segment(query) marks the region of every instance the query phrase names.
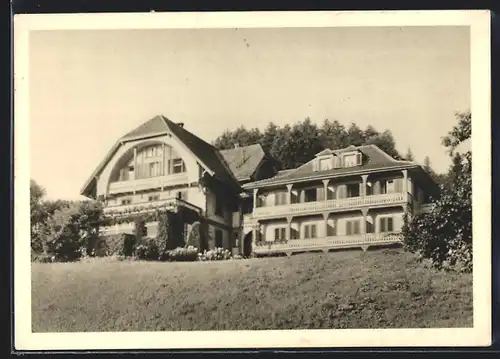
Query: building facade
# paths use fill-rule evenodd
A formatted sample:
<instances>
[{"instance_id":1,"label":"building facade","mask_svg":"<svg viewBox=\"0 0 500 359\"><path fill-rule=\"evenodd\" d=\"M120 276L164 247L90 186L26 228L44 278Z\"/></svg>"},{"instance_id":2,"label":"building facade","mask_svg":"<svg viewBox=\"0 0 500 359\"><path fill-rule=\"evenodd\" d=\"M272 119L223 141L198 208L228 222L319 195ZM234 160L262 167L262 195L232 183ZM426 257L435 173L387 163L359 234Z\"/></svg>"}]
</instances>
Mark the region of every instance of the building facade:
<instances>
[{"instance_id":1,"label":"building facade","mask_svg":"<svg viewBox=\"0 0 500 359\"><path fill-rule=\"evenodd\" d=\"M104 228L104 234L133 233L133 217L162 210L178 214L184 228L182 235L187 236L195 222L203 223L206 232L204 248L222 247L246 255L279 252L290 254L294 252L351 247L366 247L400 242L404 213L411 215L426 210L431 196L438 195L438 187L427 173L418 165L412 162L395 160L375 145L351 147L339 150L326 149L316 155L314 159L295 169L278 172L273 158L266 154L259 144L219 151L184 128L183 124L175 123L162 116L157 116L119 139L85 184L81 194L103 202L105 215L116 223ZM156 236L157 224L153 215L147 224L148 236Z\"/></svg>"}]
</instances>

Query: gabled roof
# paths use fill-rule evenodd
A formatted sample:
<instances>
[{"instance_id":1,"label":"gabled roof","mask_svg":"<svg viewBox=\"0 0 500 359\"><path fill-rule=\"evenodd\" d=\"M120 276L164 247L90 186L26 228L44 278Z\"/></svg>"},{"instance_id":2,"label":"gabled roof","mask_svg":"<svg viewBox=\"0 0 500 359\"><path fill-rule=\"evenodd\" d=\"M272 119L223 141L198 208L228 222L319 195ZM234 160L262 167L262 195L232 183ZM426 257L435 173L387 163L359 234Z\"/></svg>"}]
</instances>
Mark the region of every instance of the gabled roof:
<instances>
[{"instance_id":1,"label":"gabled roof","mask_svg":"<svg viewBox=\"0 0 500 359\"><path fill-rule=\"evenodd\" d=\"M248 180L256 171L266 155L261 145L259 144L252 144L254 145L245 146L219 151L235 177L240 181Z\"/></svg>"},{"instance_id":2,"label":"gabled roof","mask_svg":"<svg viewBox=\"0 0 500 359\"><path fill-rule=\"evenodd\" d=\"M280 171L276 176L266 179L245 184L243 188L253 188L262 187L284 183L298 182L306 180L342 176L347 176L355 173L366 172L391 168L406 168L418 166L414 162L396 160L375 145L371 144L372 145L352 146L337 150L332 150L333 153L341 153L355 150L359 151L364 155L363 164L359 166L344 168L340 168L318 171L313 170L313 159L298 168L285 171ZM320 154L325 154L323 150Z\"/></svg>"},{"instance_id":3,"label":"gabled roof","mask_svg":"<svg viewBox=\"0 0 500 359\"><path fill-rule=\"evenodd\" d=\"M121 145L126 142L158 136L169 133L176 137L197 159L200 164L211 175L228 185L234 190L239 191L241 189L237 180L234 176L222 157L214 147L198 137L192 134L181 126L173 122L161 115L158 115L133 130L129 132L118 140L94 171L81 190L81 194L88 196L95 186L95 179L113 156Z\"/></svg>"}]
</instances>

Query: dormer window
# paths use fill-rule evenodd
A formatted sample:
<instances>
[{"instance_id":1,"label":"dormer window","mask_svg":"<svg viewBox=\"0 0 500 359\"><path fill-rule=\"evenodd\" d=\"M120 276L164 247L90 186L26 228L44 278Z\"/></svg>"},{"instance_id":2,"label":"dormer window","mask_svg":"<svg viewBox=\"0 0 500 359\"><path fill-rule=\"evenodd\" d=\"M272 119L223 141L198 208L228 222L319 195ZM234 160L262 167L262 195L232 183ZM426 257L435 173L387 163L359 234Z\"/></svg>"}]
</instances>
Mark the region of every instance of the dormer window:
<instances>
[{"instance_id":1,"label":"dormer window","mask_svg":"<svg viewBox=\"0 0 500 359\"><path fill-rule=\"evenodd\" d=\"M333 163L332 158L323 158L319 159L319 170L322 171L328 170L333 168Z\"/></svg>"},{"instance_id":2,"label":"dormer window","mask_svg":"<svg viewBox=\"0 0 500 359\"><path fill-rule=\"evenodd\" d=\"M358 152L352 152L350 153L344 154L343 159L344 167L351 167L358 166L362 164L362 154Z\"/></svg>"}]
</instances>

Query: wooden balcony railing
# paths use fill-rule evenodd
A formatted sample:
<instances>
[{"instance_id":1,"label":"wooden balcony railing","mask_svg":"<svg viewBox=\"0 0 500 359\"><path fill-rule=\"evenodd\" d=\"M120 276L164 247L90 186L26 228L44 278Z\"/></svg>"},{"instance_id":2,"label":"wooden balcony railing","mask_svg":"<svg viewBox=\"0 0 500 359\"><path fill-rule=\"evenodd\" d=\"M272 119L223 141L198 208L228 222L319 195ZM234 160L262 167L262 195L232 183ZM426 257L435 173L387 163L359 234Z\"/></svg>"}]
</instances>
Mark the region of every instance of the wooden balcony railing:
<instances>
[{"instance_id":1,"label":"wooden balcony railing","mask_svg":"<svg viewBox=\"0 0 500 359\"><path fill-rule=\"evenodd\" d=\"M302 251L310 251L321 250L325 251L336 248L359 247L365 247L398 243L402 243L402 237L401 233L391 232L385 233L374 233L345 236L335 236L311 239L304 239L290 240L285 243L264 242L258 245L254 244L253 247L253 252L257 254L280 253L290 253Z\"/></svg>"},{"instance_id":2,"label":"wooden balcony railing","mask_svg":"<svg viewBox=\"0 0 500 359\"><path fill-rule=\"evenodd\" d=\"M404 193L389 193L391 194L373 195L362 197L354 197L343 199L298 203L275 206L259 207L254 210L253 214L254 218L270 217L283 215L304 214L324 211L329 210L333 211L375 205L403 203L408 200Z\"/></svg>"},{"instance_id":3,"label":"wooden balcony railing","mask_svg":"<svg viewBox=\"0 0 500 359\"><path fill-rule=\"evenodd\" d=\"M154 188L158 188L178 185L188 183L188 173L180 173L178 174L174 174L163 176L147 178L143 178L134 180L126 181L112 182L109 186L109 194L115 194L142 190Z\"/></svg>"},{"instance_id":4,"label":"wooden balcony railing","mask_svg":"<svg viewBox=\"0 0 500 359\"><path fill-rule=\"evenodd\" d=\"M176 211L180 206L191 209L196 212L201 213L201 209L198 207L188 202L178 198L169 198L167 199L159 200L155 201L134 203L127 205L117 205L113 206L105 207L103 211L106 216L125 216L130 215L136 213L145 213L160 210L169 210Z\"/></svg>"}]
</instances>

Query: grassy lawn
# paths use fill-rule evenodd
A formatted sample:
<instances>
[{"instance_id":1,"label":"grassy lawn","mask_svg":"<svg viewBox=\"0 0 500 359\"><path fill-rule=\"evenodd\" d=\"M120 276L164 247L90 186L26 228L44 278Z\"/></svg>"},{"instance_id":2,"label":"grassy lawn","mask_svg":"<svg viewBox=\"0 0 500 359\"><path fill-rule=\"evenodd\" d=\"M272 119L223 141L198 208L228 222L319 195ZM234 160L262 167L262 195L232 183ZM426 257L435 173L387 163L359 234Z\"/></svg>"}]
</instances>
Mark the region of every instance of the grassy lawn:
<instances>
[{"instance_id":1,"label":"grassy lawn","mask_svg":"<svg viewBox=\"0 0 500 359\"><path fill-rule=\"evenodd\" d=\"M472 275L438 272L416 261L413 256L398 249L367 251L351 251L299 254L291 257L267 258L214 262L171 263L96 260L92 262L50 264L34 263L32 267L32 327L34 332L193 330L371 328L472 327Z\"/></svg>"}]
</instances>

